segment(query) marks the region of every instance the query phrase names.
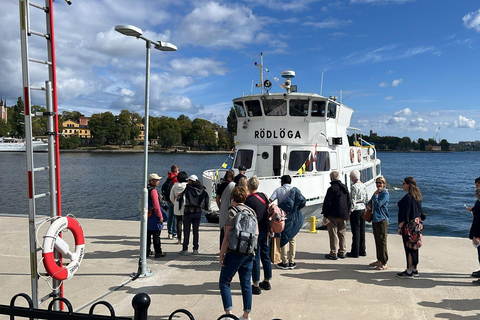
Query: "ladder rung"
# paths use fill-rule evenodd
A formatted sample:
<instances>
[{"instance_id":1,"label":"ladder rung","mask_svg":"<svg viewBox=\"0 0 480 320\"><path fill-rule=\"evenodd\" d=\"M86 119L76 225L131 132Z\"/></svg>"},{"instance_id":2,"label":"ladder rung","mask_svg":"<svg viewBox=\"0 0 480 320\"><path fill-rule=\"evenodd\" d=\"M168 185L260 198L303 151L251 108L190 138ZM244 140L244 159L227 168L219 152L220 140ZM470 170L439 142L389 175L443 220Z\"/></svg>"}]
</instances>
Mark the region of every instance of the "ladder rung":
<instances>
[{"instance_id":1,"label":"ladder rung","mask_svg":"<svg viewBox=\"0 0 480 320\"><path fill-rule=\"evenodd\" d=\"M45 192L47 193L38 194L33 197L36 199L46 197L50 195L50 192Z\"/></svg>"},{"instance_id":2,"label":"ladder rung","mask_svg":"<svg viewBox=\"0 0 480 320\"><path fill-rule=\"evenodd\" d=\"M47 8L43 6L30 2L28 2L29 5L36 8L40 9L46 12L47 10Z\"/></svg>"},{"instance_id":3,"label":"ladder rung","mask_svg":"<svg viewBox=\"0 0 480 320\"><path fill-rule=\"evenodd\" d=\"M49 169L49 168L47 165L46 167L42 167L34 168L33 170L34 172L41 171L45 171Z\"/></svg>"},{"instance_id":4,"label":"ladder rung","mask_svg":"<svg viewBox=\"0 0 480 320\"><path fill-rule=\"evenodd\" d=\"M45 87L40 87L30 86L30 89L33 90L45 91Z\"/></svg>"},{"instance_id":5,"label":"ladder rung","mask_svg":"<svg viewBox=\"0 0 480 320\"><path fill-rule=\"evenodd\" d=\"M51 65L53 64L49 61L42 60L31 58L29 58L29 61L42 64Z\"/></svg>"},{"instance_id":6,"label":"ladder rung","mask_svg":"<svg viewBox=\"0 0 480 320\"><path fill-rule=\"evenodd\" d=\"M43 33L32 30L29 30L29 34L32 34L43 37L47 39L48 39L51 37L47 34Z\"/></svg>"}]
</instances>

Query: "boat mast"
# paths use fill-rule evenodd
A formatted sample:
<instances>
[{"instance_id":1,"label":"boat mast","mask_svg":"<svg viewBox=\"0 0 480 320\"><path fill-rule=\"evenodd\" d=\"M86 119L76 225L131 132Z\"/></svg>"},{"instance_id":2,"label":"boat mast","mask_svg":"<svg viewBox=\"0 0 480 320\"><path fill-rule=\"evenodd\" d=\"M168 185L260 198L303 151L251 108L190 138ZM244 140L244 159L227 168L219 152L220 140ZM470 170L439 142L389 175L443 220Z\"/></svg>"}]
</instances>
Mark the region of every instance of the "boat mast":
<instances>
[{"instance_id":1,"label":"boat mast","mask_svg":"<svg viewBox=\"0 0 480 320\"><path fill-rule=\"evenodd\" d=\"M261 88L261 92L263 95L263 54L261 51L260 56L260 60L261 58L260 65L256 64L258 63L256 61L255 64L260 70L260 84L256 84L256 87L260 87Z\"/></svg>"}]
</instances>

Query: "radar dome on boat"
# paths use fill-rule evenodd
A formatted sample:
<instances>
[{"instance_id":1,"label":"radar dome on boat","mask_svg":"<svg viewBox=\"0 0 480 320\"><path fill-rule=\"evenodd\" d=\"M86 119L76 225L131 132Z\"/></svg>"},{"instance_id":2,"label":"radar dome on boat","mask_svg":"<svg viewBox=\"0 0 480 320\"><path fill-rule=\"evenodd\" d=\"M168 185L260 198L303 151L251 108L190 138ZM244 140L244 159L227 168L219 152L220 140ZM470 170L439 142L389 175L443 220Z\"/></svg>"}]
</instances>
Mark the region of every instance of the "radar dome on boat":
<instances>
[{"instance_id":1,"label":"radar dome on boat","mask_svg":"<svg viewBox=\"0 0 480 320\"><path fill-rule=\"evenodd\" d=\"M281 75L282 77L283 78L290 79L295 77L295 71L289 70L285 71L283 71Z\"/></svg>"}]
</instances>

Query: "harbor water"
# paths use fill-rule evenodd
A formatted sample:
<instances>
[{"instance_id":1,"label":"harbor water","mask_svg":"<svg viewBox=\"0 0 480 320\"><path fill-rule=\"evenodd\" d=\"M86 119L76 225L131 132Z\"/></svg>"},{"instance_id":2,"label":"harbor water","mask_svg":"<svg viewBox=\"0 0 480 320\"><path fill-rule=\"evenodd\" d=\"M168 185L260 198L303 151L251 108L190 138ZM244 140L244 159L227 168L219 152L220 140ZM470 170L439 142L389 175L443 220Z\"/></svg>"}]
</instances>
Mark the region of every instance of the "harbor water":
<instances>
[{"instance_id":1,"label":"harbor water","mask_svg":"<svg viewBox=\"0 0 480 320\"><path fill-rule=\"evenodd\" d=\"M387 180L387 188L390 194L390 233L396 233L397 203L405 193L402 189L403 178L407 176L415 177L424 197L423 208L427 216L424 229L424 235L467 237L472 219L471 214L466 211L464 205L473 206L475 199L474 194L474 179L480 175L476 165L480 159L480 152L460 153L407 153L379 152L378 156L382 161L382 172ZM143 153L74 153L61 153L61 183L62 211L64 215L70 213L79 218L139 220L138 200L143 188ZM0 153L0 214L28 214L28 204L26 164L25 153L5 153ZM180 170L201 177L204 170L219 168L226 159L227 154L174 154L152 153L149 157L149 173L155 172L164 177L172 164L180 165ZM48 191L48 175L46 171L36 173L35 178L36 194ZM35 157L35 167L47 166L47 153L37 153ZM47 214L48 198L37 200L37 214Z\"/></svg>"}]
</instances>

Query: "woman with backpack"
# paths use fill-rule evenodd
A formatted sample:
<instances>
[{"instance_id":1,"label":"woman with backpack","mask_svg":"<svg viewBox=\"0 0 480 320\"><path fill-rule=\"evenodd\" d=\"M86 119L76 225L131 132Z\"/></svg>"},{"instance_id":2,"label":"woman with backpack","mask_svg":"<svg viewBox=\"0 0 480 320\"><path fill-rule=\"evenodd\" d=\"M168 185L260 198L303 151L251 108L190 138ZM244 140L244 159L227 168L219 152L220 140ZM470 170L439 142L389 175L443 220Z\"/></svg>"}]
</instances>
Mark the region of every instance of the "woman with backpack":
<instances>
[{"instance_id":1,"label":"woman with backpack","mask_svg":"<svg viewBox=\"0 0 480 320\"><path fill-rule=\"evenodd\" d=\"M226 314L231 314L233 307L230 284L237 271L239 276L243 300L243 314L238 318L241 320L251 320L249 316L252 305L252 293L251 280L254 255L254 249L256 246L256 237L258 233L258 226L255 212L245 204L247 193L243 187L234 187L231 193L232 205L228 211L228 215L225 222L225 236L223 239L219 256L219 262L222 267L219 279L219 287L222 299L224 310ZM240 226L245 226L249 226L248 231L252 237L243 238L238 237L239 231L246 232L243 230L236 230ZM246 218L242 221L247 223L239 223L242 217ZM251 243L246 243L248 239L253 240Z\"/></svg>"},{"instance_id":2,"label":"woman with backpack","mask_svg":"<svg viewBox=\"0 0 480 320\"><path fill-rule=\"evenodd\" d=\"M180 201L179 197L182 196L183 192L186 188L188 175L185 171L181 171L177 177L178 182L173 185L170 194L170 198L173 202L174 206L174 212L177 223L177 228L178 244L182 244L182 231L184 208L180 205Z\"/></svg>"}]
</instances>

